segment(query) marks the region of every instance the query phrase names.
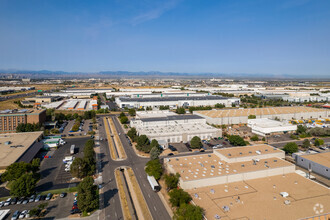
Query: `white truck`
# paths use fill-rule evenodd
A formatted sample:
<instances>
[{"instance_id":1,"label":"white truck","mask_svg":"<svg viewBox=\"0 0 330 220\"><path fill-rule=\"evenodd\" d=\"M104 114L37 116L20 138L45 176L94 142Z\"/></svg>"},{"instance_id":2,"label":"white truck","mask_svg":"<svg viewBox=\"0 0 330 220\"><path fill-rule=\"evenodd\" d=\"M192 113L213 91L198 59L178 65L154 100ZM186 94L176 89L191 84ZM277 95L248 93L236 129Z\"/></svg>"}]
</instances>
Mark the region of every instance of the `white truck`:
<instances>
[{"instance_id":1,"label":"white truck","mask_svg":"<svg viewBox=\"0 0 330 220\"><path fill-rule=\"evenodd\" d=\"M160 187L158 183L154 177L152 176L147 175L147 177L148 181L151 186L151 187L155 192L160 190Z\"/></svg>"},{"instance_id":2,"label":"white truck","mask_svg":"<svg viewBox=\"0 0 330 220\"><path fill-rule=\"evenodd\" d=\"M72 156L75 152L75 145L71 145L70 152L70 153Z\"/></svg>"}]
</instances>

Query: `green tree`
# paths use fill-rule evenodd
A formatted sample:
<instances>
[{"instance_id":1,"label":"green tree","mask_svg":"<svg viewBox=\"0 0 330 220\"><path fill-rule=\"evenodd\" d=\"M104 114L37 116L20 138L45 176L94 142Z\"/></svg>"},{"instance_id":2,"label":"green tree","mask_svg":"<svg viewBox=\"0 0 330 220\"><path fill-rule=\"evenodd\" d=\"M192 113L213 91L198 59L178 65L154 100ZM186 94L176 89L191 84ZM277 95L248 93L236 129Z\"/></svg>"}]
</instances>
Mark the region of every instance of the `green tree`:
<instances>
[{"instance_id":1,"label":"green tree","mask_svg":"<svg viewBox=\"0 0 330 220\"><path fill-rule=\"evenodd\" d=\"M307 129L306 127L302 125L298 125L297 128L296 132L299 134L305 133Z\"/></svg>"},{"instance_id":2,"label":"green tree","mask_svg":"<svg viewBox=\"0 0 330 220\"><path fill-rule=\"evenodd\" d=\"M37 180L34 178L32 173L26 173L21 176L11 184L10 190L10 194L19 197L28 196L34 193L35 191L36 184Z\"/></svg>"},{"instance_id":3,"label":"green tree","mask_svg":"<svg viewBox=\"0 0 330 220\"><path fill-rule=\"evenodd\" d=\"M174 214L173 220L202 220L203 218L203 210L201 207L190 204L181 204Z\"/></svg>"},{"instance_id":4,"label":"green tree","mask_svg":"<svg viewBox=\"0 0 330 220\"><path fill-rule=\"evenodd\" d=\"M256 135L253 136L249 139L252 141L259 141L259 137Z\"/></svg>"},{"instance_id":5,"label":"green tree","mask_svg":"<svg viewBox=\"0 0 330 220\"><path fill-rule=\"evenodd\" d=\"M318 139L320 138L314 140L316 141L314 142L315 146L320 146L324 144L324 140L322 139Z\"/></svg>"},{"instance_id":6,"label":"green tree","mask_svg":"<svg viewBox=\"0 0 330 220\"><path fill-rule=\"evenodd\" d=\"M137 146L136 144L137 149L147 153L149 153L151 149L150 146L150 142L147 136L146 135L142 135L138 137L137 138Z\"/></svg>"},{"instance_id":7,"label":"green tree","mask_svg":"<svg viewBox=\"0 0 330 220\"><path fill-rule=\"evenodd\" d=\"M250 115L249 114L248 119L256 119L256 115Z\"/></svg>"},{"instance_id":8,"label":"green tree","mask_svg":"<svg viewBox=\"0 0 330 220\"><path fill-rule=\"evenodd\" d=\"M88 173L88 165L86 161L84 159L80 158L75 158L70 167L70 172L74 178L75 177L80 178L80 179L86 177Z\"/></svg>"},{"instance_id":9,"label":"green tree","mask_svg":"<svg viewBox=\"0 0 330 220\"><path fill-rule=\"evenodd\" d=\"M132 116L135 116L136 114L136 110L134 108L130 108L132 109L129 109L128 113Z\"/></svg>"},{"instance_id":10,"label":"green tree","mask_svg":"<svg viewBox=\"0 0 330 220\"><path fill-rule=\"evenodd\" d=\"M5 172L1 175L1 178L3 182L9 181L16 180L22 176L23 175L31 171L31 164L24 162L16 162L7 167Z\"/></svg>"},{"instance_id":11,"label":"green tree","mask_svg":"<svg viewBox=\"0 0 330 220\"><path fill-rule=\"evenodd\" d=\"M176 113L179 114L185 114L186 113L185 108L181 107L179 107L176 109Z\"/></svg>"},{"instance_id":12,"label":"green tree","mask_svg":"<svg viewBox=\"0 0 330 220\"><path fill-rule=\"evenodd\" d=\"M158 148L159 148L159 144L157 140L155 139L153 139L150 144L151 148L157 147Z\"/></svg>"},{"instance_id":13,"label":"green tree","mask_svg":"<svg viewBox=\"0 0 330 220\"><path fill-rule=\"evenodd\" d=\"M215 103L215 108L225 108L225 105L223 104L217 103L216 105Z\"/></svg>"},{"instance_id":14,"label":"green tree","mask_svg":"<svg viewBox=\"0 0 330 220\"><path fill-rule=\"evenodd\" d=\"M200 138L197 136L195 136L191 139L190 144L191 148L194 149L198 149L202 147L202 143Z\"/></svg>"},{"instance_id":15,"label":"green tree","mask_svg":"<svg viewBox=\"0 0 330 220\"><path fill-rule=\"evenodd\" d=\"M96 162L95 153L94 149L95 143L93 139L89 139L85 144L84 151L84 156L83 160L85 161L87 165L87 170L86 168L87 175L91 175L95 172L96 166Z\"/></svg>"},{"instance_id":16,"label":"green tree","mask_svg":"<svg viewBox=\"0 0 330 220\"><path fill-rule=\"evenodd\" d=\"M128 118L125 116L121 117L120 116L120 120L121 124L126 124L128 122Z\"/></svg>"},{"instance_id":17,"label":"green tree","mask_svg":"<svg viewBox=\"0 0 330 220\"><path fill-rule=\"evenodd\" d=\"M160 163L159 159L154 159L156 160L151 160L147 162L145 172L146 170L146 173L150 176L154 176L155 179L158 180L160 179L163 172L162 164Z\"/></svg>"},{"instance_id":18,"label":"green tree","mask_svg":"<svg viewBox=\"0 0 330 220\"><path fill-rule=\"evenodd\" d=\"M230 143L231 144L235 146L246 146L246 143L243 138L238 135L230 135L228 138L228 139Z\"/></svg>"},{"instance_id":19,"label":"green tree","mask_svg":"<svg viewBox=\"0 0 330 220\"><path fill-rule=\"evenodd\" d=\"M156 147L152 147L150 151L150 159L153 160L158 159L160 154L161 154L161 151L159 147L158 146Z\"/></svg>"},{"instance_id":20,"label":"green tree","mask_svg":"<svg viewBox=\"0 0 330 220\"><path fill-rule=\"evenodd\" d=\"M289 142L291 143L287 143L283 148L283 149L287 154L291 154L297 152L298 150L298 145L294 142Z\"/></svg>"},{"instance_id":21,"label":"green tree","mask_svg":"<svg viewBox=\"0 0 330 220\"><path fill-rule=\"evenodd\" d=\"M78 186L78 199L77 197L78 202L78 206L81 211L85 212L89 212L94 210L98 208L99 201L98 196L97 186L93 184L94 182L92 177L87 177L83 179L83 180Z\"/></svg>"},{"instance_id":22,"label":"green tree","mask_svg":"<svg viewBox=\"0 0 330 220\"><path fill-rule=\"evenodd\" d=\"M164 180L165 178L165 183L167 187L167 190L169 190L177 188L179 181L180 174L178 173L175 174L175 175L171 173L172 174L166 175L165 174Z\"/></svg>"},{"instance_id":23,"label":"green tree","mask_svg":"<svg viewBox=\"0 0 330 220\"><path fill-rule=\"evenodd\" d=\"M130 140L135 141L136 135L137 137L137 132L135 128L133 126L127 133L127 135L132 139Z\"/></svg>"},{"instance_id":24,"label":"green tree","mask_svg":"<svg viewBox=\"0 0 330 220\"><path fill-rule=\"evenodd\" d=\"M302 144L302 147L306 149L310 148L310 141L307 139L305 139Z\"/></svg>"},{"instance_id":25,"label":"green tree","mask_svg":"<svg viewBox=\"0 0 330 220\"><path fill-rule=\"evenodd\" d=\"M178 207L182 204L186 204L189 203L192 199L190 195L182 189L173 189L168 193L170 197L169 201L173 207Z\"/></svg>"}]
</instances>

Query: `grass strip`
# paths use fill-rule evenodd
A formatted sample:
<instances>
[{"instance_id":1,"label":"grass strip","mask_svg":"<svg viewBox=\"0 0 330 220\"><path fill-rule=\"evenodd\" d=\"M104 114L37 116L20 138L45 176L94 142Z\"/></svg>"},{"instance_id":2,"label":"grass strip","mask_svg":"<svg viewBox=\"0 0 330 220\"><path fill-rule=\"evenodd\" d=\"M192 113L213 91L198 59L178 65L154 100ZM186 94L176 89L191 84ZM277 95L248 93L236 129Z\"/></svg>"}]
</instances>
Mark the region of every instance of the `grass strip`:
<instances>
[{"instance_id":1,"label":"grass strip","mask_svg":"<svg viewBox=\"0 0 330 220\"><path fill-rule=\"evenodd\" d=\"M124 217L125 220L131 220L132 218L129 210L128 203L124 189L123 183L120 174L121 170L116 169L115 172L115 176L118 190L121 204L122 209Z\"/></svg>"},{"instance_id":2,"label":"grass strip","mask_svg":"<svg viewBox=\"0 0 330 220\"><path fill-rule=\"evenodd\" d=\"M108 122L106 118L104 116L104 124L107 136L109 149L110 151L111 157L113 160L117 160L117 156L116 155L114 146L111 135L110 136L110 132Z\"/></svg>"}]
</instances>

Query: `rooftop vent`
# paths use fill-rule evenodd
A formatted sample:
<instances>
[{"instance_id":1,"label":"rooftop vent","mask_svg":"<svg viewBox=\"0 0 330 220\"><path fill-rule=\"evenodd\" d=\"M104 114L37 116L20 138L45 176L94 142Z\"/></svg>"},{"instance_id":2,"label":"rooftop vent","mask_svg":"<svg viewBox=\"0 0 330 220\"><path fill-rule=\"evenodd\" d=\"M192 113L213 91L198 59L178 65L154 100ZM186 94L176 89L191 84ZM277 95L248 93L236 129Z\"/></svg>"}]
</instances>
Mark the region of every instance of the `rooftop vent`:
<instances>
[{"instance_id":1,"label":"rooftop vent","mask_svg":"<svg viewBox=\"0 0 330 220\"><path fill-rule=\"evenodd\" d=\"M214 189L210 189L210 193L213 194L215 193L215 190Z\"/></svg>"},{"instance_id":2,"label":"rooftop vent","mask_svg":"<svg viewBox=\"0 0 330 220\"><path fill-rule=\"evenodd\" d=\"M245 167L244 163L243 165L242 163L241 167Z\"/></svg>"},{"instance_id":3,"label":"rooftop vent","mask_svg":"<svg viewBox=\"0 0 330 220\"><path fill-rule=\"evenodd\" d=\"M266 153L268 150L269 149L265 149Z\"/></svg>"},{"instance_id":4,"label":"rooftop vent","mask_svg":"<svg viewBox=\"0 0 330 220\"><path fill-rule=\"evenodd\" d=\"M276 158L274 161L275 162L277 162Z\"/></svg>"},{"instance_id":5,"label":"rooftop vent","mask_svg":"<svg viewBox=\"0 0 330 220\"><path fill-rule=\"evenodd\" d=\"M241 152L238 154L242 155L242 152Z\"/></svg>"},{"instance_id":6,"label":"rooftop vent","mask_svg":"<svg viewBox=\"0 0 330 220\"><path fill-rule=\"evenodd\" d=\"M231 156L230 152L228 155L229 156Z\"/></svg>"}]
</instances>

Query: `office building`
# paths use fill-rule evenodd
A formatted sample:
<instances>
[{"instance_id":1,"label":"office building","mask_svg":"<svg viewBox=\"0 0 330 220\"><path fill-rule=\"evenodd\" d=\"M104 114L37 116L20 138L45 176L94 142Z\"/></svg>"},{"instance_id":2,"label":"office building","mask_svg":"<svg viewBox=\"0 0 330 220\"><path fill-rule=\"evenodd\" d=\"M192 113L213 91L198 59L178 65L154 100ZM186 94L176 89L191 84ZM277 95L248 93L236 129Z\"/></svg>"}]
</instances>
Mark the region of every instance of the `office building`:
<instances>
[{"instance_id":1,"label":"office building","mask_svg":"<svg viewBox=\"0 0 330 220\"><path fill-rule=\"evenodd\" d=\"M21 123L31 123L31 124L35 123L35 124L39 123L41 124L45 122L46 118L46 110L42 109L38 110L38 109L16 109L12 110L6 110L0 111L0 133L15 132L16 130L17 125Z\"/></svg>"}]
</instances>

